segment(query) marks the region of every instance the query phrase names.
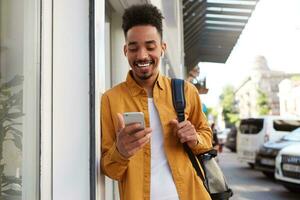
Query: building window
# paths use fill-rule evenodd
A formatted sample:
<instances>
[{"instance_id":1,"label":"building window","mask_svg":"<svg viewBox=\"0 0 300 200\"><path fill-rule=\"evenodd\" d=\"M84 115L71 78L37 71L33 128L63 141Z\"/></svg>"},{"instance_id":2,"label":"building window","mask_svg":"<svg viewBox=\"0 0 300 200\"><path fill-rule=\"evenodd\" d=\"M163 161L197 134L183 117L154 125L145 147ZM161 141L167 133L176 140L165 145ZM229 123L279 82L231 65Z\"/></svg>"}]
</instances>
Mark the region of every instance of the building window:
<instances>
[{"instance_id":1,"label":"building window","mask_svg":"<svg viewBox=\"0 0 300 200\"><path fill-rule=\"evenodd\" d=\"M34 200L38 199L39 193L39 115L39 102L40 98L39 85L39 76L40 62L39 57L40 49L39 45L40 37L40 32L39 21L40 17L39 10L40 6L38 0L22 0L24 1L12 0L8 1L0 0L0 98L0 200L16 200L27 199Z\"/></svg>"}]
</instances>

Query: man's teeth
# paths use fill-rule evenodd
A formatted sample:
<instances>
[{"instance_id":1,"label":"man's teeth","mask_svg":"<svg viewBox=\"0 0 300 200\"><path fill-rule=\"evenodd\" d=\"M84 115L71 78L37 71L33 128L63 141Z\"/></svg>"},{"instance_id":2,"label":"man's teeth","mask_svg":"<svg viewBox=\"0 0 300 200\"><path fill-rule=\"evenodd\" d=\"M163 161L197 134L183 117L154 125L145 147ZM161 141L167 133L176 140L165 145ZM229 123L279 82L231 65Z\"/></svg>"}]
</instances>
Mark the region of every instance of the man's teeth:
<instances>
[{"instance_id":1,"label":"man's teeth","mask_svg":"<svg viewBox=\"0 0 300 200\"><path fill-rule=\"evenodd\" d=\"M137 65L140 67L145 67L150 65L150 63L143 63L145 64L138 63Z\"/></svg>"}]
</instances>

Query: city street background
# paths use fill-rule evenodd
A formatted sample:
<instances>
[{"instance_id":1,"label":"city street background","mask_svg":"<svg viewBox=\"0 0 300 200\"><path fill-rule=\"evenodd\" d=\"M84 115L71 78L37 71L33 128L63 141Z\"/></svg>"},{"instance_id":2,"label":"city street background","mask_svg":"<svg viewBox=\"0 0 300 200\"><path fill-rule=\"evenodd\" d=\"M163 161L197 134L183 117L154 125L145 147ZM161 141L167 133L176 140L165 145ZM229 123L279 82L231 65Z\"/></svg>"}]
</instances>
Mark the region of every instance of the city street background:
<instances>
[{"instance_id":1,"label":"city street background","mask_svg":"<svg viewBox=\"0 0 300 200\"><path fill-rule=\"evenodd\" d=\"M289 191L279 184L273 179L268 178L262 174L262 172L251 169L246 163L242 163L237 160L237 154L228 150L229 149L224 149L224 151L218 155L219 159L219 163L225 175L230 187L233 191L234 195L230 200L299 200L299 193L293 193Z\"/></svg>"}]
</instances>

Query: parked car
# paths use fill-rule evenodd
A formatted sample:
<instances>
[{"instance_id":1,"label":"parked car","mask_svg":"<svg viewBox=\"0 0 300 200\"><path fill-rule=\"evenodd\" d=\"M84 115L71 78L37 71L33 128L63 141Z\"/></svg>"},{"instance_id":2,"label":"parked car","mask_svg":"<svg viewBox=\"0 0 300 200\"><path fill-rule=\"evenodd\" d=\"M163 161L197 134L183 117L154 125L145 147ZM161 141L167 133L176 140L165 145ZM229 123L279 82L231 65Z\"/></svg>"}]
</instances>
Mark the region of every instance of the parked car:
<instances>
[{"instance_id":1,"label":"parked car","mask_svg":"<svg viewBox=\"0 0 300 200\"><path fill-rule=\"evenodd\" d=\"M276 163L275 176L276 180L285 186L288 190L298 192L300 192L300 151L299 144L294 144L296 145L291 145L284 148L280 151L279 152L276 158Z\"/></svg>"},{"instance_id":2,"label":"parked car","mask_svg":"<svg viewBox=\"0 0 300 200\"><path fill-rule=\"evenodd\" d=\"M299 127L300 127L300 118L289 118L278 116L261 116L263 117L241 119L240 125L238 129L237 142L237 147L238 159L243 162L247 162L252 168L254 166L256 153L263 144L268 141L275 141Z\"/></svg>"},{"instance_id":3,"label":"parked car","mask_svg":"<svg viewBox=\"0 0 300 200\"><path fill-rule=\"evenodd\" d=\"M279 151L285 147L294 144L298 144L300 147L300 128L296 128L298 129L293 130L290 134L286 135L279 140L274 142L268 142L263 145L259 150L256 156L255 169L257 169L261 171L268 177L274 177L275 167L275 160L277 155Z\"/></svg>"},{"instance_id":4,"label":"parked car","mask_svg":"<svg viewBox=\"0 0 300 200\"><path fill-rule=\"evenodd\" d=\"M237 129L234 125L231 129L230 127L230 132L228 134L226 139L225 146L226 147L231 150L231 151L236 152L237 135Z\"/></svg>"}]
</instances>

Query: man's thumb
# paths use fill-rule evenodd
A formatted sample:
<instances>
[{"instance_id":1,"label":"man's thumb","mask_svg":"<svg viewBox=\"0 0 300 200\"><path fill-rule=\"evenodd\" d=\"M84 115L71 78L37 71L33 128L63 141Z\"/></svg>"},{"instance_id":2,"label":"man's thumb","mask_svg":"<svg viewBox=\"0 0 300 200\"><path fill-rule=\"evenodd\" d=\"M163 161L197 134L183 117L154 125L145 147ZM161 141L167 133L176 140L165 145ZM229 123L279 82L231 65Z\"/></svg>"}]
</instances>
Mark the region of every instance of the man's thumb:
<instances>
[{"instance_id":1,"label":"man's thumb","mask_svg":"<svg viewBox=\"0 0 300 200\"><path fill-rule=\"evenodd\" d=\"M117 113L118 123L118 132L125 127L125 124L124 119L122 115L123 114Z\"/></svg>"},{"instance_id":2,"label":"man's thumb","mask_svg":"<svg viewBox=\"0 0 300 200\"><path fill-rule=\"evenodd\" d=\"M176 125L177 127L178 121L175 119L174 119L170 121L170 124L175 127Z\"/></svg>"}]
</instances>

